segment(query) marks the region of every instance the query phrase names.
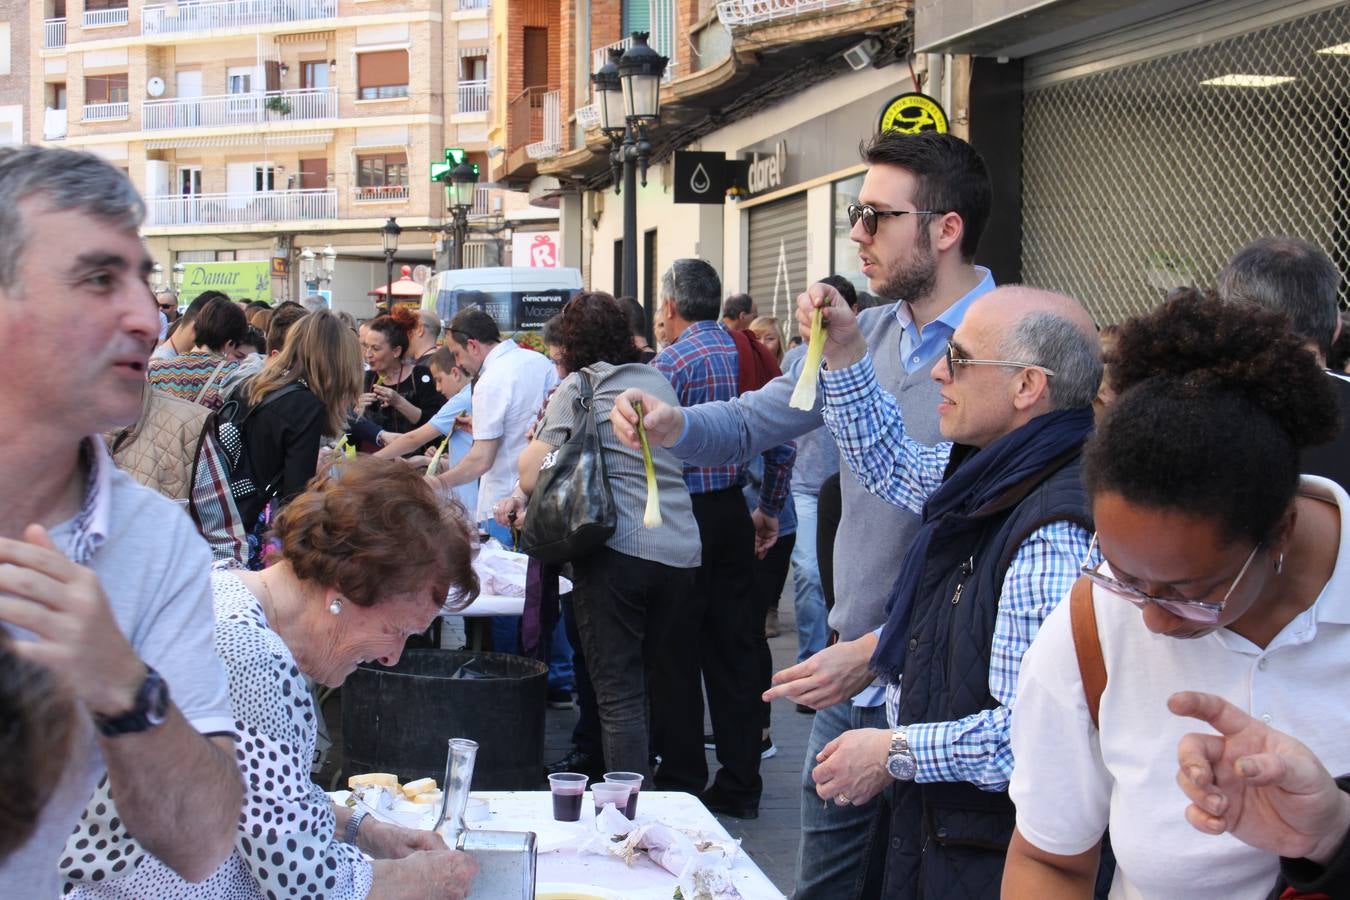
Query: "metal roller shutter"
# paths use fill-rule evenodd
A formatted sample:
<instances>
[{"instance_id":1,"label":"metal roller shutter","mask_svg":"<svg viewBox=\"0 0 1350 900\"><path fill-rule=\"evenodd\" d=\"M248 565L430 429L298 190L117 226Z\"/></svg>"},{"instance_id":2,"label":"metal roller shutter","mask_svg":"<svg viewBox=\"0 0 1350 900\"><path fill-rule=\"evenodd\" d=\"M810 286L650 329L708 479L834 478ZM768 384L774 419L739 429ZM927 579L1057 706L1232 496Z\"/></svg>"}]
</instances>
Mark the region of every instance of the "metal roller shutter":
<instances>
[{"instance_id":1,"label":"metal roller shutter","mask_svg":"<svg viewBox=\"0 0 1350 900\"><path fill-rule=\"evenodd\" d=\"M1216 273L1239 247L1260 235L1294 235L1323 247L1345 275L1350 269L1350 26L1350 3L1238 1L1211 3L1029 58L1025 70L1023 166L1023 278L1027 283L1062 291L1083 300L1099 322L1114 322L1152 308L1175 286L1213 286Z\"/></svg>"},{"instance_id":2,"label":"metal roller shutter","mask_svg":"<svg viewBox=\"0 0 1350 900\"><path fill-rule=\"evenodd\" d=\"M807 285L806 261L807 257L807 195L803 192L793 196L748 210L749 221L748 290L761 314L776 316L784 326L792 314L796 297Z\"/></svg>"}]
</instances>

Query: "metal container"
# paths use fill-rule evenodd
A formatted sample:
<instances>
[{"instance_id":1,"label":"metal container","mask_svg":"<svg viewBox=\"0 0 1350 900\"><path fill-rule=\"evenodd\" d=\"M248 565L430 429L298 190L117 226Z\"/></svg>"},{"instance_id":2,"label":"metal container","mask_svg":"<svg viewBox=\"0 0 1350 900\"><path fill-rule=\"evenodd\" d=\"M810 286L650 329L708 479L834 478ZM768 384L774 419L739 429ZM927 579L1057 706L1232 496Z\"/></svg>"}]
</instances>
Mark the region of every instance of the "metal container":
<instances>
[{"instance_id":1,"label":"metal container","mask_svg":"<svg viewBox=\"0 0 1350 900\"><path fill-rule=\"evenodd\" d=\"M465 739L450 739L448 749L442 809L435 828L449 846L469 854L480 867L467 900L533 900L535 892L537 852L534 832L515 832L466 829L464 814L469 798L478 743Z\"/></svg>"}]
</instances>

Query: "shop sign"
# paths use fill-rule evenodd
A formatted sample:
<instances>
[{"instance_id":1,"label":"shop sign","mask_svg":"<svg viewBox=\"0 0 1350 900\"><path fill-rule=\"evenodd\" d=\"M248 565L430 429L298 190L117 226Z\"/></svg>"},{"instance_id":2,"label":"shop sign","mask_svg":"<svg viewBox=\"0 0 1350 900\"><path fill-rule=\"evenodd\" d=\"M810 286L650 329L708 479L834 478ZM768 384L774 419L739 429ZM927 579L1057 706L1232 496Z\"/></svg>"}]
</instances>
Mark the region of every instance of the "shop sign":
<instances>
[{"instance_id":1,"label":"shop sign","mask_svg":"<svg viewBox=\"0 0 1350 900\"><path fill-rule=\"evenodd\" d=\"M545 268L557 268L560 264L559 232L516 232L512 239L513 263L515 267Z\"/></svg>"},{"instance_id":2,"label":"shop sign","mask_svg":"<svg viewBox=\"0 0 1350 900\"><path fill-rule=\"evenodd\" d=\"M781 140L776 143L773 154L762 156L757 152L753 153L748 163L747 183L748 193L751 196L778 189L786 183L787 173L787 141Z\"/></svg>"},{"instance_id":3,"label":"shop sign","mask_svg":"<svg viewBox=\"0 0 1350 900\"><path fill-rule=\"evenodd\" d=\"M738 161L729 160L720 152L682 151L677 150L674 154L674 203L723 204L728 191L737 183Z\"/></svg>"},{"instance_id":4,"label":"shop sign","mask_svg":"<svg viewBox=\"0 0 1350 900\"><path fill-rule=\"evenodd\" d=\"M249 299L271 303L272 265L270 260L258 261L242 261L185 263L182 284L182 293L190 298L208 290L218 290L234 300Z\"/></svg>"},{"instance_id":5,"label":"shop sign","mask_svg":"<svg viewBox=\"0 0 1350 900\"><path fill-rule=\"evenodd\" d=\"M948 121L945 112L936 100L924 94L912 92L897 96L884 106L880 119L879 128L882 132L897 131L908 134L917 134L927 132L948 133Z\"/></svg>"}]
</instances>

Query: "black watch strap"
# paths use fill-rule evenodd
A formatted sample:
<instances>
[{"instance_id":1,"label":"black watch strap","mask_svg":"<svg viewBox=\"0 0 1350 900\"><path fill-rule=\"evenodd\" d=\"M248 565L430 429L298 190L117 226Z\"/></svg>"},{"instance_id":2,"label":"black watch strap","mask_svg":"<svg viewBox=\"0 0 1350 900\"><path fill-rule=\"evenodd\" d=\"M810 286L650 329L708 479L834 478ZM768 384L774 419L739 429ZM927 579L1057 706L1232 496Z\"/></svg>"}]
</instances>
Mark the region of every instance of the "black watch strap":
<instances>
[{"instance_id":1,"label":"black watch strap","mask_svg":"<svg viewBox=\"0 0 1350 900\"><path fill-rule=\"evenodd\" d=\"M137 691L132 708L126 712L115 716L93 715L94 723L102 735L110 737L147 731L163 723L168 712L169 698L167 685L157 671L147 665L145 677Z\"/></svg>"}]
</instances>

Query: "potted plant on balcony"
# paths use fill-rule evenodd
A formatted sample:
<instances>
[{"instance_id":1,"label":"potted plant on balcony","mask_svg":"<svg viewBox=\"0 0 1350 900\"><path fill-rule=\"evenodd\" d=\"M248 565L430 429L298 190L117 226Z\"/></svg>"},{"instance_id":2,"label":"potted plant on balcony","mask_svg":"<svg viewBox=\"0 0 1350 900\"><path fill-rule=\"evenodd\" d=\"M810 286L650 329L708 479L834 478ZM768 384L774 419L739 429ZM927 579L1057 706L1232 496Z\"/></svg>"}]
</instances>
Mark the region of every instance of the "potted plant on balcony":
<instances>
[{"instance_id":1,"label":"potted plant on balcony","mask_svg":"<svg viewBox=\"0 0 1350 900\"><path fill-rule=\"evenodd\" d=\"M289 99L281 95L268 96L264 104L265 109L278 115L283 116L289 115L292 111L292 107Z\"/></svg>"}]
</instances>

